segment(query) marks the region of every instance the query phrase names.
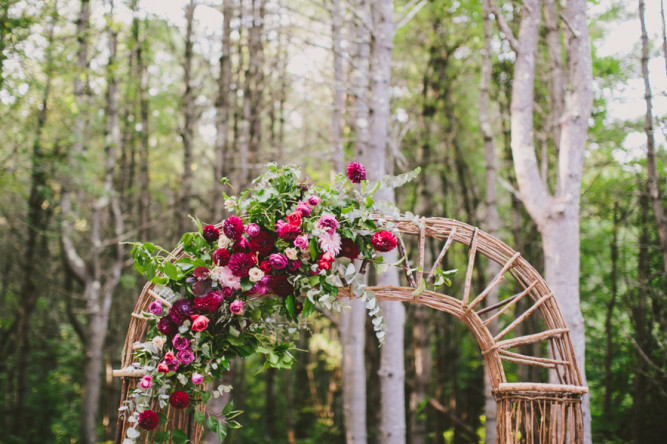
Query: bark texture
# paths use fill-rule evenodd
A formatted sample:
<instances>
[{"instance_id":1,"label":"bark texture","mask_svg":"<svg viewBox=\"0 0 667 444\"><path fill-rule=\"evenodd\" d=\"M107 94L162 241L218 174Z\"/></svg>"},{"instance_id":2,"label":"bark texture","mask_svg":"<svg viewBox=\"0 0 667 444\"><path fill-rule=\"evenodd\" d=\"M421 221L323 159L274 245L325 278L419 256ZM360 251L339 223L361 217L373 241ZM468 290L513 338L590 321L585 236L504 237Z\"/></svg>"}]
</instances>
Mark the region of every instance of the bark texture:
<instances>
[{"instance_id":1,"label":"bark texture","mask_svg":"<svg viewBox=\"0 0 667 444\"><path fill-rule=\"evenodd\" d=\"M366 160L371 180L377 180L386 174L391 172L387 152L388 127L390 118L390 91L391 53L395 28L393 20L393 4L391 0L381 0L371 3L372 18L371 49L371 80L369 118L369 145L366 155ZM381 414L379 430L379 441L384 444L404 443L406 438L405 409L405 399L404 338L405 308L401 302L382 301L381 305L387 325L386 339L381 351L379 375L381 384ZM398 270L391 266L388 271L378 276L378 285L399 285ZM378 192L377 198L394 202L395 198L393 190L385 190ZM386 254L384 259L385 263L393 263L397 261L396 250Z\"/></svg>"},{"instance_id":2,"label":"bark texture","mask_svg":"<svg viewBox=\"0 0 667 444\"><path fill-rule=\"evenodd\" d=\"M492 28L491 8L488 0L483 0L483 16L484 44L482 52L482 61L480 79L479 114L480 128L484 142L484 151L486 167L485 194L485 203L486 213L484 229L492 236L497 237L500 221L496 201L497 159L495 137L491 124L491 113L489 108L492 65L492 59L491 42L493 29ZM485 430L486 443L492 444L496 442L496 402L491 392L491 386L487 371L485 371L484 381L485 401L485 415L486 419ZM485 271L487 279L492 279L499 272L501 268L496 262L488 260ZM486 297L485 303L490 306L498 303L498 287ZM489 326L491 333L497 332L497 322L493 321Z\"/></svg>"},{"instance_id":3,"label":"bark texture","mask_svg":"<svg viewBox=\"0 0 667 444\"><path fill-rule=\"evenodd\" d=\"M662 252L664 273L667 277L667 222L664 211L664 203L660 196L659 184L660 178L657 170L654 132L653 123L652 93L649 78L648 64L649 54L649 45L645 23L645 5L644 0L639 0L639 15L641 27L642 53L641 61L644 84L646 108L645 119L645 131L647 138L647 172L648 190L653 208L654 216L656 221Z\"/></svg>"},{"instance_id":4,"label":"bark texture","mask_svg":"<svg viewBox=\"0 0 667 444\"><path fill-rule=\"evenodd\" d=\"M194 13L196 6L196 0L190 0L185 10L186 26L184 62L183 61L184 77L184 92L182 108L184 122L181 134L183 145L183 168L181 186L181 199L178 216L179 226L179 232L186 232L190 222L187 216L192 214L192 204L191 206L193 172L192 168L193 162L193 145L195 118L195 107L192 74L193 64L193 29Z\"/></svg>"},{"instance_id":5,"label":"bark texture","mask_svg":"<svg viewBox=\"0 0 667 444\"><path fill-rule=\"evenodd\" d=\"M581 177L588 122L592 105L592 69L590 45L586 19L586 2L582 0L569 0L561 11L563 18L569 25L564 35L567 79L564 85L565 97L563 114L560 118L560 145L555 195L551 195L540 175L535 154L533 121L534 107L534 88L537 52L540 27L540 0L528 0L524 2L517 46L511 109L511 140L515 171L522 199L529 213L536 223L542 235L545 258L545 277L555 295L569 329L584 385L586 380L584 368L585 356L584 324L579 302L579 210ZM585 443L591 443L590 410L589 397L584 397L583 406L584 413Z\"/></svg>"}]
</instances>

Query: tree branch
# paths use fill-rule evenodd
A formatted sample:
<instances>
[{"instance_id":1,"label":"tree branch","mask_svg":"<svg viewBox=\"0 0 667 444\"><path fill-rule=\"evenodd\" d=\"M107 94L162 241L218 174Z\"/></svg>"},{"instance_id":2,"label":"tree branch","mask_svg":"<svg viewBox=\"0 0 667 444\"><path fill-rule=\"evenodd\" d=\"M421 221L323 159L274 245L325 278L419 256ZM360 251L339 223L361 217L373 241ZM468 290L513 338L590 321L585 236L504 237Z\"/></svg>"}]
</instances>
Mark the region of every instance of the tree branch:
<instances>
[{"instance_id":1,"label":"tree branch","mask_svg":"<svg viewBox=\"0 0 667 444\"><path fill-rule=\"evenodd\" d=\"M496 5L494 0L489 0L489 3L497 22L499 27L501 31L505 36L513 50L518 53L520 48L519 41L515 37L505 18L500 10Z\"/></svg>"},{"instance_id":2,"label":"tree branch","mask_svg":"<svg viewBox=\"0 0 667 444\"><path fill-rule=\"evenodd\" d=\"M398 29L407 24L427 3L428 2L425 0L421 0L417 5L400 19L397 24L395 29Z\"/></svg>"}]
</instances>

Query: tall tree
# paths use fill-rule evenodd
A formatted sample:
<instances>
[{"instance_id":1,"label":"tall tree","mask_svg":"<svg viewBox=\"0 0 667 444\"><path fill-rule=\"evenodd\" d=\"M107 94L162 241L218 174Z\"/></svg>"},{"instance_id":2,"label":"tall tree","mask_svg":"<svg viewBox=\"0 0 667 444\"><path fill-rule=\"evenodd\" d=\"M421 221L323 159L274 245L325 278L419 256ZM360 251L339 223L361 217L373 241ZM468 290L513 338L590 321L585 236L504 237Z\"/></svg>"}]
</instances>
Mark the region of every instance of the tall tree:
<instances>
[{"instance_id":1,"label":"tall tree","mask_svg":"<svg viewBox=\"0 0 667 444\"><path fill-rule=\"evenodd\" d=\"M38 286L39 271L48 255L48 245L47 238L49 225L53 211L49 204L50 193L48 160L49 156L44 145L43 135L48 116L54 72L54 58L55 44L54 31L59 18L57 1L47 6L50 18L46 31L47 47L45 53L45 80L32 142L30 185L27 210L27 226L29 230L29 236L23 249L22 266L23 277L20 293L21 302L18 306L16 325L15 400L11 433L20 438L26 438L30 422L26 410L26 400L29 389L28 380L31 344L30 345L31 320L41 292Z\"/></svg>"},{"instance_id":2,"label":"tall tree","mask_svg":"<svg viewBox=\"0 0 667 444\"><path fill-rule=\"evenodd\" d=\"M660 196L659 184L660 180L657 168L655 142L653 124L653 117L652 94L649 78L648 64L649 56L649 44L646 30L645 19L645 5L644 0L639 0L639 15L641 27L642 54L641 58L642 74L644 85L646 107L645 120L645 131L647 139L647 175L648 189L651 199L663 256L663 268L666 277L667 275L667 220L665 217L663 200Z\"/></svg>"},{"instance_id":3,"label":"tall tree","mask_svg":"<svg viewBox=\"0 0 667 444\"><path fill-rule=\"evenodd\" d=\"M91 259L86 263L75 247L71 225L71 204L69 194L63 197L62 207L63 217L62 240L63 250L67 265L83 286L86 304L87 322L85 334L86 359L81 418L81 430L80 443L91 444L98 442L96 431L102 380L104 342L106 337L113 294L119 281L123 264L123 247L118 241L109 243L114 246L112 254L107 254L104 226L111 223L113 227L113 234L118 240L123 232L123 217L114 184L114 170L117 154L121 141L118 114L117 52L118 28L114 21L114 0L108 0L109 10L107 18L108 49L109 53L106 75L107 84L105 113L106 123L104 135L104 171L102 188L92 205L91 226L88 251ZM84 9L88 7L82 1L82 11L80 17L85 14Z\"/></svg>"},{"instance_id":4,"label":"tall tree","mask_svg":"<svg viewBox=\"0 0 667 444\"><path fill-rule=\"evenodd\" d=\"M342 370L343 388L343 408L345 419L346 443L363 444L367 442L366 401L365 336L365 327L366 311L363 301L355 298L350 298L350 309L340 314L340 335L343 348ZM353 23L355 38L354 54L351 61L352 69L351 89L354 97L354 107L351 114L355 116L354 133L355 137L354 146L355 158L360 158L368 149L368 103L370 39L368 29L370 9L367 0L357 0L354 5L358 17ZM338 111L338 98L335 98L333 118L334 120L333 131L340 131L340 115ZM343 94L339 89L337 68L342 70L342 61L334 59L335 94ZM343 24L336 24L337 16L341 15L340 6L336 0L332 5L333 28ZM342 143L340 134L331 141L335 146L334 151L338 151L338 143ZM341 51L340 42L336 43L337 33L334 29L334 47ZM335 164L337 171L343 171L342 159ZM342 52L337 56L342 58Z\"/></svg>"},{"instance_id":5,"label":"tall tree","mask_svg":"<svg viewBox=\"0 0 667 444\"><path fill-rule=\"evenodd\" d=\"M216 158L214 168L214 220L218 221L223 217L224 202L222 198L222 184L220 180L225 174L226 163L229 155L230 108L231 62L231 22L233 11L233 7L231 1L223 1L222 49L219 65L220 65L220 72L218 80L218 93L216 101L216 147L215 145Z\"/></svg>"},{"instance_id":6,"label":"tall tree","mask_svg":"<svg viewBox=\"0 0 667 444\"><path fill-rule=\"evenodd\" d=\"M498 161L496 152L495 135L491 124L490 97L492 66L492 56L491 43L493 35L490 0L482 0L484 40L480 78L479 109L480 128L484 143L486 169L485 192L485 204L486 212L484 229L492 236L497 237L501 222L498 212L496 196L497 167ZM485 436L486 442L490 444L496 442L496 402L491 392L491 386L488 374L485 371ZM501 266L494 261L488 260L485 271L486 276L490 278L498 274ZM486 298L485 303L489 306L495 305L498 301L498 288L494 288ZM488 327L492 334L497 331L497 323L495 319Z\"/></svg>"},{"instance_id":7,"label":"tall tree","mask_svg":"<svg viewBox=\"0 0 667 444\"><path fill-rule=\"evenodd\" d=\"M177 217L179 222L180 232L185 232L189 223L186 217L192 213L192 188L193 172L192 168L193 162L193 146L195 119L195 103L193 79L193 59L194 55L193 50L194 42L193 38L194 14L197 4L196 0L190 0L185 9L186 26L185 43L185 49L183 63L184 75L183 79L184 83L184 92L182 105L182 109L184 121L181 136L183 143L183 168L181 186L181 200Z\"/></svg>"},{"instance_id":8,"label":"tall tree","mask_svg":"<svg viewBox=\"0 0 667 444\"><path fill-rule=\"evenodd\" d=\"M516 53L513 79L511 111L511 141L515 172L522 201L541 232L545 259L545 276L556 297L569 329L581 375L585 384L585 345L584 326L579 297L579 212L581 179L588 124L592 106L592 66L590 44L586 18L586 2L582 0L569 0L560 12L567 25L563 35L567 77L564 82L565 105L561 116L557 117L560 127L560 145L558 149L555 193L551 194L545 180L540 173L535 152L534 133L534 94L538 45L540 33L541 4L540 0L526 0L523 5L518 39L514 38L502 15L497 14L498 22ZM585 443L591 443L590 401L586 396L583 402L584 413Z\"/></svg>"},{"instance_id":9,"label":"tall tree","mask_svg":"<svg viewBox=\"0 0 667 444\"><path fill-rule=\"evenodd\" d=\"M369 117L369 143L365 158L372 180L378 180L384 175L391 172L391 163L388 151L388 128L390 117L390 95L391 55L395 30L393 15L394 9L392 0L380 0L371 3L372 18L370 72L372 72L370 88ZM379 375L381 384L381 395L380 442L388 444L405 442L406 436L405 411L405 395L404 338L405 308L401 302L391 301L382 301L381 305L387 325L386 339L381 351ZM391 266L388 271L378 276L378 285L399 285L398 270ZM378 192L377 198L395 202L394 189L384 189ZM385 255L385 263L396 262L398 254L394 251Z\"/></svg>"}]
</instances>

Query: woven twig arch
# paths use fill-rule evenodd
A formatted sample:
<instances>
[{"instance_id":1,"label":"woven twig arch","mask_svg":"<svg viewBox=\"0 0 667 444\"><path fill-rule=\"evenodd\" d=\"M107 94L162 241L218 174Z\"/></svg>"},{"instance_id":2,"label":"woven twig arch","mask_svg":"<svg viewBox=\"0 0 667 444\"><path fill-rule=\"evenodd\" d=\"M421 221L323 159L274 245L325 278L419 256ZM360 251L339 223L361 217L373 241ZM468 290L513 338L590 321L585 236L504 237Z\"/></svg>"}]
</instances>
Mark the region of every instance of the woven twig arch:
<instances>
[{"instance_id":1,"label":"woven twig arch","mask_svg":"<svg viewBox=\"0 0 667 444\"><path fill-rule=\"evenodd\" d=\"M408 275L409 287L382 286L372 287L377 299L392 300L420 304L451 314L465 323L474 335L479 345L487 367L493 394L497 402L497 443L579 443L583 442L583 426L581 399L588 390L582 383L568 331L553 294L540 274L518 253L504 243L477 228L455 220L442 218L425 218L416 224L411 221L395 221L403 236L417 236L417 260L420 270L427 270L424 263L426 238L431 237L444 243L440 253L430 269L434 271L454 242L468 246L468 263L461 297L457 298L427 290L420 293L415 291L416 283L433 276L418 270L416 279ZM122 359L123 370L113 372L124 379L121 405L142 374L132 370L134 343L144 340L148 324L139 313L147 310L154 297L153 283L144 287L133 313L125 343ZM550 369L556 373L558 383L526 382L506 382L504 363L512 363ZM481 255L501 265L500 271L480 293L474 295L471 290L476 255ZM484 299L505 280L508 273L522 289L494 305L482 308ZM204 429L187 417L169 408L168 414L177 428L188 431L192 442L199 443ZM506 338L531 316L540 316L542 331ZM548 357L526 355L510 350L521 346L541 343L549 350ZM514 317L494 336L487 326L505 313ZM116 442L120 443L129 425L120 418L117 429ZM528 308L520 314L509 310L521 300L528 301ZM342 288L338 296L351 297L351 291ZM183 253L177 248L173 256L180 257ZM399 247L404 255L405 248L401 239Z\"/></svg>"}]
</instances>

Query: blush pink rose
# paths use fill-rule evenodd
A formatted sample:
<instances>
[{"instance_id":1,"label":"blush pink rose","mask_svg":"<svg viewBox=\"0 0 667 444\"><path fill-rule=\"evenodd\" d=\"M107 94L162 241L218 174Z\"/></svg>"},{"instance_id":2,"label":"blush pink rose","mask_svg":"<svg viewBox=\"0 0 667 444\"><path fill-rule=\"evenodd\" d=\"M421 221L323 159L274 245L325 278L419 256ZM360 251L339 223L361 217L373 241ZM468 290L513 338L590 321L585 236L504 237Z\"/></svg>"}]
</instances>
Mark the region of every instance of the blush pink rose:
<instances>
[{"instance_id":1,"label":"blush pink rose","mask_svg":"<svg viewBox=\"0 0 667 444\"><path fill-rule=\"evenodd\" d=\"M206 316L200 315L199 316L193 315L192 318L193 323L192 324L192 330L195 331L202 331L206 330L207 326L208 326L209 320Z\"/></svg>"}]
</instances>

